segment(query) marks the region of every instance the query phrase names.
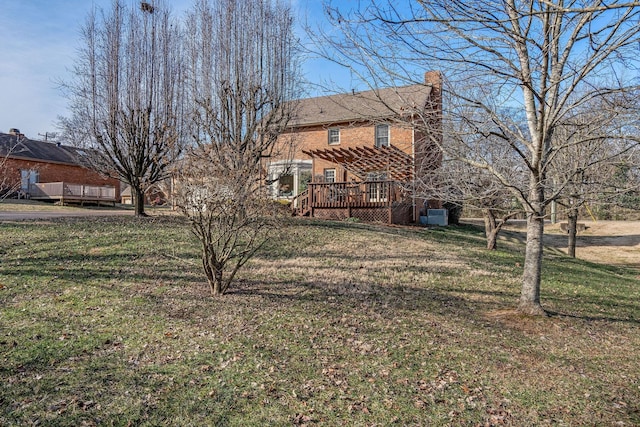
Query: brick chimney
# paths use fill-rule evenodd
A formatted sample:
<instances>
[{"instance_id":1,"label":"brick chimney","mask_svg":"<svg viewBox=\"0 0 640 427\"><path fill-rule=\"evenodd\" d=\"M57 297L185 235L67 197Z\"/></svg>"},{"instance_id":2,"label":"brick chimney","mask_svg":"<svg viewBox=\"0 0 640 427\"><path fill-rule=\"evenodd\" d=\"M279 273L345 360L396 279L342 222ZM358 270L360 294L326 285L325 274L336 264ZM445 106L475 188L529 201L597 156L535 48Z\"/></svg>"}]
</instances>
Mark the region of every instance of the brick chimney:
<instances>
[{"instance_id":1,"label":"brick chimney","mask_svg":"<svg viewBox=\"0 0 640 427\"><path fill-rule=\"evenodd\" d=\"M432 87L432 100L436 102L439 105L441 105L442 99L442 76L440 71L429 71L425 73L424 78L425 84L426 84Z\"/></svg>"},{"instance_id":2,"label":"brick chimney","mask_svg":"<svg viewBox=\"0 0 640 427\"><path fill-rule=\"evenodd\" d=\"M10 128L9 130L9 134L12 135L13 135L19 138L24 138L25 136L25 135L21 133L19 129L15 128Z\"/></svg>"}]
</instances>

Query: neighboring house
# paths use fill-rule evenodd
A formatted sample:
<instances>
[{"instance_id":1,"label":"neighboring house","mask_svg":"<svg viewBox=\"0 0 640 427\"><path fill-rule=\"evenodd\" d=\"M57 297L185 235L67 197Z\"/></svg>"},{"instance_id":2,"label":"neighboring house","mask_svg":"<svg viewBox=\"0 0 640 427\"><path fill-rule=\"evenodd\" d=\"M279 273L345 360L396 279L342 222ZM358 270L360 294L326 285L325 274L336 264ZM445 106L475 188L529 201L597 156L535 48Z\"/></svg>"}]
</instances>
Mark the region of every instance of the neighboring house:
<instances>
[{"instance_id":1,"label":"neighboring house","mask_svg":"<svg viewBox=\"0 0 640 427\"><path fill-rule=\"evenodd\" d=\"M153 206L163 206L170 203L171 183L174 178L168 178L152 185L145 192L145 204ZM125 183L121 183L121 193L120 198L122 204L133 205L133 199L131 186Z\"/></svg>"},{"instance_id":2,"label":"neighboring house","mask_svg":"<svg viewBox=\"0 0 640 427\"><path fill-rule=\"evenodd\" d=\"M437 144L441 137L441 77L439 72L427 72L425 76L425 83L407 86L298 100L297 113L288 131L280 137L284 140L295 140L293 160L273 160L267 166L267 181L275 198L291 201L295 214L330 219L342 219L353 217L368 221L399 223L417 222L422 209L440 207L440 203L417 198L411 190L412 184L422 171L439 167L441 160Z\"/></svg>"},{"instance_id":3,"label":"neighboring house","mask_svg":"<svg viewBox=\"0 0 640 427\"><path fill-rule=\"evenodd\" d=\"M120 199L120 184L118 180L106 177L87 167L86 159L87 153L81 149L60 144L28 139L16 129L11 129L8 134L0 133L0 195L13 195L20 197L43 200L58 200L64 202L109 202L114 203Z\"/></svg>"}]
</instances>

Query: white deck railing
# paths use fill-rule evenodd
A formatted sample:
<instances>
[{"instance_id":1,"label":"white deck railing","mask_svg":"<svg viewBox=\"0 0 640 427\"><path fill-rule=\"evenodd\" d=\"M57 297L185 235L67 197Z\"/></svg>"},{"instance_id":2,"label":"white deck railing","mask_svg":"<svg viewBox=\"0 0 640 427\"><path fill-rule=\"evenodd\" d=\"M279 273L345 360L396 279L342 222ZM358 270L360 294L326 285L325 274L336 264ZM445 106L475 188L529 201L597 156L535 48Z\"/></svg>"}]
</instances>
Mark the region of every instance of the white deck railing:
<instances>
[{"instance_id":1,"label":"white deck railing","mask_svg":"<svg viewBox=\"0 0 640 427\"><path fill-rule=\"evenodd\" d=\"M30 195L32 199L51 199L89 201L116 201L116 189L112 186L96 186L80 184L73 184L62 182L51 182L49 183L40 183L32 184L30 190Z\"/></svg>"}]
</instances>

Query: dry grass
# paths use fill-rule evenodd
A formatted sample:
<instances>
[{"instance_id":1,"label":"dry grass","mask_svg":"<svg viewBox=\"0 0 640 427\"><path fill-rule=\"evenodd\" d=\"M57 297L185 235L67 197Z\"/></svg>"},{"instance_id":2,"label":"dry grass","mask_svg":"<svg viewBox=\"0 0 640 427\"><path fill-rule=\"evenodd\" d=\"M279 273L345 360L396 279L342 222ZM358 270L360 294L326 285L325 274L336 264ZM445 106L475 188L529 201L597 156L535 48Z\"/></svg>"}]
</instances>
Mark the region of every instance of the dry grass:
<instances>
[{"instance_id":1,"label":"dry grass","mask_svg":"<svg viewBox=\"0 0 640 427\"><path fill-rule=\"evenodd\" d=\"M546 318L525 318L512 311L518 298L523 246L516 241L503 241L504 251L486 253L481 231L471 227L428 230L358 224L302 221L289 223L281 240L273 241L241 274L230 294L218 299L210 298L197 263L198 250L181 219L95 218L0 224L0 380L0 425L468 425L637 425L640 421L640 371L639 282L631 270L568 259L554 250L546 254L542 304L553 314Z\"/></svg>"}]
</instances>

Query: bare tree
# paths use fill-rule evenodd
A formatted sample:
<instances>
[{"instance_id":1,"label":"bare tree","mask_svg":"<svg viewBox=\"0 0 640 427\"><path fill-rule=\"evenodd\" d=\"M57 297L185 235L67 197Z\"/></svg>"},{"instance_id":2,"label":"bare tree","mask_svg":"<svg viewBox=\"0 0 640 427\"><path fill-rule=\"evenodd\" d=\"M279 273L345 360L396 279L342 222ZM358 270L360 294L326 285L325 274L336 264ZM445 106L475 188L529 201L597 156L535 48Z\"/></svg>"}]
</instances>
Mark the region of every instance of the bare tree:
<instances>
[{"instance_id":1,"label":"bare tree","mask_svg":"<svg viewBox=\"0 0 640 427\"><path fill-rule=\"evenodd\" d=\"M200 240L202 264L212 295L222 295L227 291L240 268L245 265L273 234L285 210L270 197L266 187L261 186L257 178L255 166L245 163L241 168L227 168L224 161L233 162L237 160L229 148L221 147L214 149L204 145L189 149L175 175L175 192L179 210L189 219L194 234Z\"/></svg>"},{"instance_id":2,"label":"bare tree","mask_svg":"<svg viewBox=\"0 0 640 427\"><path fill-rule=\"evenodd\" d=\"M517 204L511 192L506 189L490 174L472 167L462 161L445 159L441 168L434 170L428 179L421 178L415 192L419 194L429 194L431 198L438 198L449 203L480 212L484 220L485 234L488 250L496 250L498 237L500 232L507 221L522 212L522 208ZM426 186L425 181L429 182Z\"/></svg>"},{"instance_id":3,"label":"bare tree","mask_svg":"<svg viewBox=\"0 0 640 427\"><path fill-rule=\"evenodd\" d=\"M522 212L522 208L512 193L489 171L475 167L475 163L482 162L500 163L502 173L509 176L511 182L521 187L523 176L516 155L492 133L496 131L495 125L489 116L479 116L476 111L471 110L457 116L450 115L443 118L444 135L442 145L448 147L441 167L428 170L424 168L418 176L417 194L425 195L429 198L439 199L481 212L484 222L488 250L497 250L497 238L502 228L509 219ZM449 153L457 153L454 158L447 157Z\"/></svg>"},{"instance_id":4,"label":"bare tree","mask_svg":"<svg viewBox=\"0 0 640 427\"><path fill-rule=\"evenodd\" d=\"M182 74L183 66L180 53L180 28L172 18L169 10L158 1L141 8L127 7L122 0L114 0L109 11L94 9L82 29L83 46L74 67L75 79L62 85L70 100L71 118L61 121L66 134L96 150L97 156L92 156L92 164L102 172L120 179L131 186L136 215L144 215L145 190L152 184L167 177L167 168L181 152L182 115L183 111Z\"/></svg>"},{"instance_id":5,"label":"bare tree","mask_svg":"<svg viewBox=\"0 0 640 427\"><path fill-rule=\"evenodd\" d=\"M290 8L279 1L265 0L238 3L234 0L199 0L189 15L186 45L189 60L188 75L188 91L193 108L191 125L196 148L189 153L177 174L178 204L191 223L195 234L201 242L203 267L213 294L218 295L225 293L239 268L246 263L266 240L276 224L274 220L279 210L263 185L263 159L276 154L278 136L285 130L295 104L291 101L298 79L295 58L292 14Z\"/></svg>"},{"instance_id":6,"label":"bare tree","mask_svg":"<svg viewBox=\"0 0 640 427\"><path fill-rule=\"evenodd\" d=\"M614 204L616 199L639 188L636 181L619 182L620 173L633 164L638 152L636 141L618 137L620 128L631 134L640 135L638 131L638 110L635 96L620 96L601 98L577 108L564 118L562 125L557 127L553 136L553 146L564 148L553 153L549 168L548 179L554 199L565 210L568 221L568 255L575 258L578 214L583 207Z\"/></svg>"},{"instance_id":7,"label":"bare tree","mask_svg":"<svg viewBox=\"0 0 640 427\"><path fill-rule=\"evenodd\" d=\"M615 194L608 198L608 207L624 209L622 211L640 212L640 150L636 150L627 157L624 162L621 162L616 169L613 178L609 180L610 188Z\"/></svg>"},{"instance_id":8,"label":"bare tree","mask_svg":"<svg viewBox=\"0 0 640 427\"><path fill-rule=\"evenodd\" d=\"M553 135L565 115L592 99L614 93L623 93L638 86L633 69L638 54L640 2L597 1L565 2L561 0L527 1L506 0L502 2L481 0L471 6L464 0L435 0L406 3L396 7L392 1L374 1L363 10L344 13L337 7L328 7L328 17L339 33L325 34L322 40L330 42L325 54L348 66L365 80L377 84L421 79L413 77L426 69L441 69L446 78L446 90L450 104L446 113L456 115L458 107L490 117L494 125L492 134L519 158L519 171L524 177L525 186L515 184L497 159L469 159L441 144L450 158L457 158L490 173L517 198L525 210L527 218L526 252L521 292L518 308L523 314L544 315L540 300L545 209L554 197L548 190L547 172L554 153L565 148L554 144Z\"/></svg>"},{"instance_id":9,"label":"bare tree","mask_svg":"<svg viewBox=\"0 0 640 427\"><path fill-rule=\"evenodd\" d=\"M24 138L24 135L17 132L14 134L10 134L0 137L0 201L12 195L19 189L21 184L20 180L12 180L12 172L9 166L10 160L9 162L10 157Z\"/></svg>"}]
</instances>

